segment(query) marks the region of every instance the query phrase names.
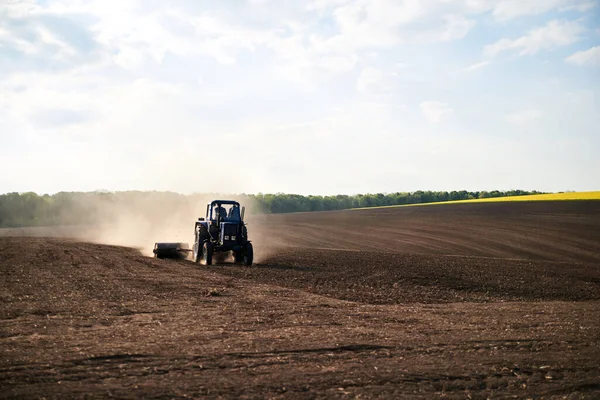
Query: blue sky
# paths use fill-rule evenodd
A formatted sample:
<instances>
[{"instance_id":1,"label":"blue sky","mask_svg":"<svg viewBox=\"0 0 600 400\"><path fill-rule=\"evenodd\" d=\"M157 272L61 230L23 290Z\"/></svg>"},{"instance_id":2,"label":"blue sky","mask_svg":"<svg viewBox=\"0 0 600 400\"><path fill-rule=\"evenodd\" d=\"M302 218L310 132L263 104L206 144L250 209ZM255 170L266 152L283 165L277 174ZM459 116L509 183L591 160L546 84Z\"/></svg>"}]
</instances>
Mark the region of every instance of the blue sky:
<instances>
[{"instance_id":1,"label":"blue sky","mask_svg":"<svg viewBox=\"0 0 600 400\"><path fill-rule=\"evenodd\" d=\"M79 0L33 1L0 0L0 169L0 193L16 191L56 192L66 190L170 190L180 192L284 192L322 194L469 189L600 190L600 2L587 0L441 0L187 1Z\"/></svg>"}]
</instances>

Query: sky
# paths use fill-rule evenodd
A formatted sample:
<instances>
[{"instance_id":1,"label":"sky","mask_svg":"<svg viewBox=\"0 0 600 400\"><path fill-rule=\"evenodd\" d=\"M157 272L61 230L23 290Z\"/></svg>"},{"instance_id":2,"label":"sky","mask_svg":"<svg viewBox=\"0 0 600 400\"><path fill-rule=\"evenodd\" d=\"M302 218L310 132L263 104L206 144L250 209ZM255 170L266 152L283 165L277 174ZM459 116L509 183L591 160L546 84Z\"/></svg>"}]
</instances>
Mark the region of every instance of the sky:
<instances>
[{"instance_id":1,"label":"sky","mask_svg":"<svg viewBox=\"0 0 600 400\"><path fill-rule=\"evenodd\" d=\"M168 190L178 192L345 194L430 190L508 190L575 191L600 190L600 0L317 0L307 1L255 0L190 1L124 0L0 0L0 193L33 191L41 194L68 191Z\"/></svg>"}]
</instances>

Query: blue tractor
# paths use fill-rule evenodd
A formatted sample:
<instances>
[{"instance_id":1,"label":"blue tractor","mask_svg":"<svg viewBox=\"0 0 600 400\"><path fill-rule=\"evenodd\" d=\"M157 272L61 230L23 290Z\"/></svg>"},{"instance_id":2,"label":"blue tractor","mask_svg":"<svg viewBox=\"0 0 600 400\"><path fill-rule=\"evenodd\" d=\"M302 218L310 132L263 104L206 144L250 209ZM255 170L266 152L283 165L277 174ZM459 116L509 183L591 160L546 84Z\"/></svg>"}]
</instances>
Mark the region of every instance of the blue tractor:
<instances>
[{"instance_id":1,"label":"blue tractor","mask_svg":"<svg viewBox=\"0 0 600 400\"><path fill-rule=\"evenodd\" d=\"M191 250L187 243L156 243L154 249L155 258L185 258L190 251L194 262L200 262L205 265L212 265L214 257L232 255L234 262L250 266L253 262L253 247L248 237L247 229L244 221L245 207L241 207L238 202L230 200L214 200L206 207L206 217L196 220L194 230L194 243Z\"/></svg>"}]
</instances>

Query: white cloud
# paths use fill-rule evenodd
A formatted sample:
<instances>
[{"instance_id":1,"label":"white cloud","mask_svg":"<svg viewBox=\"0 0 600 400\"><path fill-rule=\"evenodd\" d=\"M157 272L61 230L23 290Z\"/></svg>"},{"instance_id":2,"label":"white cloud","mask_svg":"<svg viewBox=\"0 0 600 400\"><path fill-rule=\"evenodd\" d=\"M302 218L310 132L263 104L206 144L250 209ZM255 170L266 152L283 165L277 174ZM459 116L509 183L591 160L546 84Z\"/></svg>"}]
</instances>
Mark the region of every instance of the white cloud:
<instances>
[{"instance_id":1,"label":"white cloud","mask_svg":"<svg viewBox=\"0 0 600 400\"><path fill-rule=\"evenodd\" d=\"M520 111L508 114L505 116L505 120L509 123L518 127L521 127L529 125L538 120L544 115L540 110L534 109L529 109L527 110Z\"/></svg>"},{"instance_id":2,"label":"white cloud","mask_svg":"<svg viewBox=\"0 0 600 400\"><path fill-rule=\"evenodd\" d=\"M349 2L349 0L314 0L306 6L306 9L310 11L315 10L317 10L322 11L332 7L333 6L338 6Z\"/></svg>"},{"instance_id":3,"label":"white cloud","mask_svg":"<svg viewBox=\"0 0 600 400\"><path fill-rule=\"evenodd\" d=\"M426 101L419 104L423 114L430 122L437 123L441 121L444 116L452 114L454 110L445 103L436 101Z\"/></svg>"},{"instance_id":4,"label":"white cloud","mask_svg":"<svg viewBox=\"0 0 600 400\"><path fill-rule=\"evenodd\" d=\"M598 5L597 1L593 0L583 0L579 1L571 1L567 4L559 9L562 11L568 11L573 10L584 13L585 12L590 10L598 6Z\"/></svg>"},{"instance_id":5,"label":"white cloud","mask_svg":"<svg viewBox=\"0 0 600 400\"><path fill-rule=\"evenodd\" d=\"M589 66L596 67L600 66L600 46L596 46L586 50L577 52L566 58L565 60L570 63L580 66Z\"/></svg>"},{"instance_id":6,"label":"white cloud","mask_svg":"<svg viewBox=\"0 0 600 400\"><path fill-rule=\"evenodd\" d=\"M475 20L471 20L462 15L455 14L451 15L447 15L443 17L444 23L441 31L430 36L429 40L434 42L439 41L451 41L461 39L465 37L476 24Z\"/></svg>"},{"instance_id":7,"label":"white cloud","mask_svg":"<svg viewBox=\"0 0 600 400\"><path fill-rule=\"evenodd\" d=\"M361 93L368 94L388 94L392 93L394 80L397 76L395 73L387 73L380 69L371 67L367 67L362 70L357 79L356 89Z\"/></svg>"},{"instance_id":8,"label":"white cloud","mask_svg":"<svg viewBox=\"0 0 600 400\"><path fill-rule=\"evenodd\" d=\"M380 90L385 77L382 71L378 69L369 67L363 69L359 76L357 80L357 90L363 93L367 93Z\"/></svg>"},{"instance_id":9,"label":"white cloud","mask_svg":"<svg viewBox=\"0 0 600 400\"><path fill-rule=\"evenodd\" d=\"M322 40L318 44L319 48L336 51L355 51L369 47L377 48L390 46L402 43L424 43L450 41L463 38L476 23L468 18L461 10L447 9L442 1L426 5L422 2L412 1L400 2L388 0L374 2L356 1L345 4L336 8L333 12L333 16L339 31L336 35Z\"/></svg>"},{"instance_id":10,"label":"white cloud","mask_svg":"<svg viewBox=\"0 0 600 400\"><path fill-rule=\"evenodd\" d=\"M484 47L484 54L489 57L494 57L505 51L514 51L521 55L529 55L534 54L542 50L548 50L571 44L580 40L580 34L584 32L584 28L579 21L555 21L548 22L544 27L534 29L528 32L525 36L512 40L505 38Z\"/></svg>"},{"instance_id":11,"label":"white cloud","mask_svg":"<svg viewBox=\"0 0 600 400\"><path fill-rule=\"evenodd\" d=\"M491 62L488 61L484 61L474 64L471 65L466 68L465 69L465 70L470 71L476 70L482 68L486 66Z\"/></svg>"},{"instance_id":12,"label":"white cloud","mask_svg":"<svg viewBox=\"0 0 600 400\"><path fill-rule=\"evenodd\" d=\"M577 10L575 11L583 12L597 5L592 1L586 0L526 0L522 1L508 0L502 0L497 3L493 9L493 16L500 20L507 20L529 15L539 15L557 9L560 11Z\"/></svg>"},{"instance_id":13,"label":"white cloud","mask_svg":"<svg viewBox=\"0 0 600 400\"><path fill-rule=\"evenodd\" d=\"M93 33L87 24L86 18L68 13L55 14L35 4L25 3L8 4L5 8L0 8L0 59L2 59L2 74L9 74L35 70L49 70L56 71L72 69L76 66L80 68L95 64L101 64L104 57L103 53L104 49L94 40Z\"/></svg>"},{"instance_id":14,"label":"white cloud","mask_svg":"<svg viewBox=\"0 0 600 400\"><path fill-rule=\"evenodd\" d=\"M379 3L375 7L384 7L392 5L410 12L406 13L409 19L419 14L423 9L427 13L436 12L440 10L446 13L459 13L465 15L472 15L491 12L495 19L505 21L526 16L538 15L553 11L560 12L574 10L580 12L585 12L598 5L594 0L527 0L523 1L509 0L454 0L428 1L381 1L371 3ZM305 9L324 11L338 6L364 4L365 0L314 0Z\"/></svg>"},{"instance_id":15,"label":"white cloud","mask_svg":"<svg viewBox=\"0 0 600 400\"><path fill-rule=\"evenodd\" d=\"M266 46L274 49L279 56L297 65L302 64L328 70L320 60L334 57L340 60L356 60L382 49L392 49L396 46L404 44L423 44L458 40L464 38L475 25L468 8L446 2L434 2L427 4L415 1L404 1L386 0L372 1L358 0L336 1L320 0L309 4L307 10L316 10L317 14L326 16L329 30L321 31L323 23L313 16L313 23L306 23L294 32L293 36L282 38L274 37L267 42ZM336 72L354 68L355 62L336 63ZM311 28L320 33L307 33Z\"/></svg>"}]
</instances>

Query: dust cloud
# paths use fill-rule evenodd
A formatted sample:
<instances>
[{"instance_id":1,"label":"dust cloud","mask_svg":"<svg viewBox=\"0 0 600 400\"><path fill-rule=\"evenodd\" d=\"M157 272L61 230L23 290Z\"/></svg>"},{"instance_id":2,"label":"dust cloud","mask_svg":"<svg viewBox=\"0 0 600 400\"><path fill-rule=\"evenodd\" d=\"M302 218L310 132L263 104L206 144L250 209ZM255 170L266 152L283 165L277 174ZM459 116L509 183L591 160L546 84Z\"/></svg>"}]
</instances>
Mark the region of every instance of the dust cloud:
<instances>
[{"instance_id":1,"label":"dust cloud","mask_svg":"<svg viewBox=\"0 0 600 400\"><path fill-rule=\"evenodd\" d=\"M0 236L59 237L94 243L131 247L137 249L145 256L153 256L152 251L156 242L185 242L191 245L194 240L194 225L197 218L205 216L207 204L216 199L224 199L235 200L246 207L245 220L247 224L249 237L254 245L254 262L262 262L271 256L274 242L281 246L282 238L273 236L268 216L259 213L259 208L252 198L244 195L216 194L197 194L185 195L169 192L118 192L105 194L87 193L76 197L68 210L58 217L58 224L51 226L12 228L0 228Z\"/></svg>"},{"instance_id":2,"label":"dust cloud","mask_svg":"<svg viewBox=\"0 0 600 400\"><path fill-rule=\"evenodd\" d=\"M205 216L207 204L216 198L236 200L246 207L246 220L258 220L251 215L258 209L249 197L234 195L181 195L173 193L141 192L135 196L121 196L101 198L95 197L79 199L75 209L86 209L86 214L82 220L89 221L85 224L73 223L73 215L65 215L63 219L71 224L53 228L46 228L46 234L53 233L48 236L63 236L94 243L116 245L136 248L144 255L151 256L155 242L181 242L194 243L194 224L197 219ZM253 241L252 230L249 226L249 236ZM89 224L90 216L93 223Z\"/></svg>"}]
</instances>

